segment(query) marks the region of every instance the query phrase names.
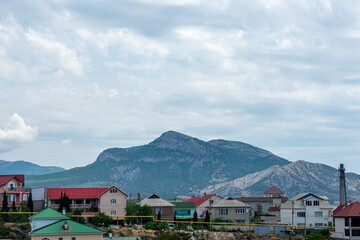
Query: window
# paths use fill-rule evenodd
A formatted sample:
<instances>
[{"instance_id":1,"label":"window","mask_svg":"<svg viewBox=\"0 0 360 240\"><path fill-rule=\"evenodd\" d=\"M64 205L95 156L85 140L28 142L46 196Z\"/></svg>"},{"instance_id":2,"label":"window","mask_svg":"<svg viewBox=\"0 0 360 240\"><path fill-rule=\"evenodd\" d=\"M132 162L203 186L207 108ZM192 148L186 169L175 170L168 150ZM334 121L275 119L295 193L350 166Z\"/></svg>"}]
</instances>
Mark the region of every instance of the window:
<instances>
[{"instance_id":1,"label":"window","mask_svg":"<svg viewBox=\"0 0 360 240\"><path fill-rule=\"evenodd\" d=\"M162 208L156 208L156 214L159 214L159 211L161 215L162 213Z\"/></svg>"},{"instance_id":2,"label":"window","mask_svg":"<svg viewBox=\"0 0 360 240\"><path fill-rule=\"evenodd\" d=\"M297 212L297 217L305 217L305 212Z\"/></svg>"},{"instance_id":3,"label":"window","mask_svg":"<svg viewBox=\"0 0 360 240\"><path fill-rule=\"evenodd\" d=\"M315 200L317 201L313 201L313 205L315 206L319 206L319 201Z\"/></svg>"},{"instance_id":4,"label":"window","mask_svg":"<svg viewBox=\"0 0 360 240\"><path fill-rule=\"evenodd\" d=\"M323 217L323 212L315 212L315 217Z\"/></svg>"},{"instance_id":5,"label":"window","mask_svg":"<svg viewBox=\"0 0 360 240\"><path fill-rule=\"evenodd\" d=\"M111 188L110 193L117 193L117 189L112 189Z\"/></svg>"},{"instance_id":6,"label":"window","mask_svg":"<svg viewBox=\"0 0 360 240\"><path fill-rule=\"evenodd\" d=\"M306 206L312 206L312 201L306 201Z\"/></svg>"},{"instance_id":7,"label":"window","mask_svg":"<svg viewBox=\"0 0 360 240\"><path fill-rule=\"evenodd\" d=\"M298 223L297 226L305 226L305 223Z\"/></svg>"},{"instance_id":8,"label":"window","mask_svg":"<svg viewBox=\"0 0 360 240\"><path fill-rule=\"evenodd\" d=\"M63 240L63 238L61 237L57 240Z\"/></svg>"},{"instance_id":9,"label":"window","mask_svg":"<svg viewBox=\"0 0 360 240\"><path fill-rule=\"evenodd\" d=\"M245 223L245 220L235 220L235 223Z\"/></svg>"},{"instance_id":10,"label":"window","mask_svg":"<svg viewBox=\"0 0 360 240\"><path fill-rule=\"evenodd\" d=\"M235 213L236 211L236 214L245 214L245 209L243 208L239 208L241 209L236 209Z\"/></svg>"},{"instance_id":11,"label":"window","mask_svg":"<svg viewBox=\"0 0 360 240\"><path fill-rule=\"evenodd\" d=\"M50 240L48 238L44 238L41 240Z\"/></svg>"},{"instance_id":12,"label":"window","mask_svg":"<svg viewBox=\"0 0 360 240\"><path fill-rule=\"evenodd\" d=\"M76 240L76 237L72 237L71 240Z\"/></svg>"},{"instance_id":13,"label":"window","mask_svg":"<svg viewBox=\"0 0 360 240\"><path fill-rule=\"evenodd\" d=\"M315 223L315 226L323 226L323 223Z\"/></svg>"},{"instance_id":14,"label":"window","mask_svg":"<svg viewBox=\"0 0 360 240\"><path fill-rule=\"evenodd\" d=\"M228 209L219 209L219 215L228 215Z\"/></svg>"},{"instance_id":15,"label":"window","mask_svg":"<svg viewBox=\"0 0 360 240\"><path fill-rule=\"evenodd\" d=\"M111 204L116 204L116 199L111 199Z\"/></svg>"},{"instance_id":16,"label":"window","mask_svg":"<svg viewBox=\"0 0 360 240\"><path fill-rule=\"evenodd\" d=\"M116 215L116 211L114 210L112 210L111 213L112 216L115 216Z\"/></svg>"}]
</instances>

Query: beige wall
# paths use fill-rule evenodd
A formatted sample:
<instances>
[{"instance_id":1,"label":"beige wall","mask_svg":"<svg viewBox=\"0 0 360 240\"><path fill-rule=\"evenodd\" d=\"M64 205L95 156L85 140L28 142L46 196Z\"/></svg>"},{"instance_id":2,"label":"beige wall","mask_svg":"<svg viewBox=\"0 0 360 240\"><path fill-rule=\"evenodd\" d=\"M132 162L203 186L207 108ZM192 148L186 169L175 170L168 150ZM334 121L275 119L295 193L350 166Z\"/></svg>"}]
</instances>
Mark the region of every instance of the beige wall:
<instances>
[{"instance_id":1,"label":"beige wall","mask_svg":"<svg viewBox=\"0 0 360 240\"><path fill-rule=\"evenodd\" d=\"M245 212L244 214L236 214L236 209L244 208L245 207L222 207L216 208L212 207L210 210L210 215L211 221L212 221L217 218L221 218L225 220L230 220L236 223L236 220L244 220L244 223L249 223L250 221L250 219L249 210L245 208ZM220 215L219 213L219 209L228 209L228 214L224 215Z\"/></svg>"},{"instance_id":2,"label":"beige wall","mask_svg":"<svg viewBox=\"0 0 360 240\"><path fill-rule=\"evenodd\" d=\"M79 235L53 235L43 236L45 235L39 236L31 236L31 240L42 240L43 238L47 238L50 240L59 240L60 236L61 238L62 236L63 240L70 240L73 238L71 237L76 237L76 240L102 240L103 238L103 234L83 234Z\"/></svg>"},{"instance_id":3,"label":"beige wall","mask_svg":"<svg viewBox=\"0 0 360 240\"><path fill-rule=\"evenodd\" d=\"M113 193L110 192L111 189L110 189L100 197L100 207L99 211L103 212L107 215L111 216L111 211L116 211L116 215L119 216L123 216L125 215L126 201L126 195L120 191L118 189L117 192ZM112 198L116 200L116 204L112 204L111 202ZM118 219L122 219L124 218L120 218Z\"/></svg>"}]
</instances>

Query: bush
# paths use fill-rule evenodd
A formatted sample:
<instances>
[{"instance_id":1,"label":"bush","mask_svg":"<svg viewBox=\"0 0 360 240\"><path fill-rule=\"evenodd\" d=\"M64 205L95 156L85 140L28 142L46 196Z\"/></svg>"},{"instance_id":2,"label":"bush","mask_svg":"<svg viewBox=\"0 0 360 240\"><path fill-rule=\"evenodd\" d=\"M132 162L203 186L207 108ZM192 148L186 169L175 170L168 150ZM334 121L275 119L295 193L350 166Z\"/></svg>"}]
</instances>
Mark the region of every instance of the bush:
<instances>
[{"instance_id":1,"label":"bush","mask_svg":"<svg viewBox=\"0 0 360 240\"><path fill-rule=\"evenodd\" d=\"M156 222L158 223L153 222L149 222L143 227L147 230L167 230L169 227L167 222Z\"/></svg>"},{"instance_id":2,"label":"bush","mask_svg":"<svg viewBox=\"0 0 360 240\"><path fill-rule=\"evenodd\" d=\"M113 222L113 218L109 216L102 212L101 212L95 216L94 217L92 220L92 223L96 226L103 226L107 227Z\"/></svg>"},{"instance_id":3,"label":"bush","mask_svg":"<svg viewBox=\"0 0 360 240\"><path fill-rule=\"evenodd\" d=\"M328 228L325 228L321 230L320 231L319 233L324 236L327 237L331 236L330 235L330 232Z\"/></svg>"},{"instance_id":4,"label":"bush","mask_svg":"<svg viewBox=\"0 0 360 240\"><path fill-rule=\"evenodd\" d=\"M162 232L154 239L157 240L181 240L181 237L176 234L177 233L166 232Z\"/></svg>"},{"instance_id":5,"label":"bush","mask_svg":"<svg viewBox=\"0 0 360 240\"><path fill-rule=\"evenodd\" d=\"M316 233L314 232L310 234L305 237L306 240L322 240L327 239L327 237L319 233Z\"/></svg>"}]
</instances>

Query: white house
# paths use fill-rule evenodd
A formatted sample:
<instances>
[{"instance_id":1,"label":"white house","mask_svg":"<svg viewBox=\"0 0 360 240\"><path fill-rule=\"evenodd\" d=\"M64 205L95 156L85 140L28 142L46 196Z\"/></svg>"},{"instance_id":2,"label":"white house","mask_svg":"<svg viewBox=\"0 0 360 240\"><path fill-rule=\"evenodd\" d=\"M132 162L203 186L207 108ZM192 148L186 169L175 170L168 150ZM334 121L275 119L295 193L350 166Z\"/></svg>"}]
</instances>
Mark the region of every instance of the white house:
<instances>
[{"instance_id":1,"label":"white house","mask_svg":"<svg viewBox=\"0 0 360 240\"><path fill-rule=\"evenodd\" d=\"M331 215L332 213L332 208L328 202L328 198L323 196L318 196L314 194L310 193L302 193L290 199L286 202L280 207L280 216L282 224L287 224L295 226L307 226L311 227L322 226L327 226L332 223L333 220Z\"/></svg>"},{"instance_id":2,"label":"white house","mask_svg":"<svg viewBox=\"0 0 360 240\"><path fill-rule=\"evenodd\" d=\"M332 233L331 237L335 238L346 239L360 239L360 203L358 202L352 202L346 205L341 205L334 210L333 212L333 216L335 223L335 232Z\"/></svg>"}]
</instances>

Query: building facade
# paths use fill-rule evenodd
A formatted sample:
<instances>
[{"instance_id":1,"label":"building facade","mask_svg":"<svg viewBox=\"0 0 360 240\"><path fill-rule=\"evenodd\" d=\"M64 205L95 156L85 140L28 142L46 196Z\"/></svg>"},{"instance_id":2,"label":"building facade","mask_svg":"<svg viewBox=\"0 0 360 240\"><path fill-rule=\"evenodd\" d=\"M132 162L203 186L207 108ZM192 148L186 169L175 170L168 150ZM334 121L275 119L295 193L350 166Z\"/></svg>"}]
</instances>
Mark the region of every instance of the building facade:
<instances>
[{"instance_id":1,"label":"building facade","mask_svg":"<svg viewBox=\"0 0 360 240\"><path fill-rule=\"evenodd\" d=\"M345 205L341 205L336 208L333 212L333 216L335 224L335 232L331 233L331 237L339 239L347 239L360 240L360 202L352 202Z\"/></svg>"},{"instance_id":2,"label":"building facade","mask_svg":"<svg viewBox=\"0 0 360 240\"><path fill-rule=\"evenodd\" d=\"M182 202L194 202L199 219L200 218L205 219L206 213L207 208L212 205L217 203L223 199L223 198L214 194L208 194L204 193L204 196L200 197L193 197Z\"/></svg>"},{"instance_id":3,"label":"building facade","mask_svg":"<svg viewBox=\"0 0 360 240\"><path fill-rule=\"evenodd\" d=\"M328 202L328 198L323 196L318 196L314 194L310 193L302 193L290 199L284 204L280 208L280 215L282 224L287 224L300 227L305 226L312 227L323 226L327 226L331 225L333 221L332 214L332 208Z\"/></svg>"},{"instance_id":4,"label":"building facade","mask_svg":"<svg viewBox=\"0 0 360 240\"><path fill-rule=\"evenodd\" d=\"M161 198L155 194L153 194L148 197L140 201L140 206L148 205L148 206L152 207L153 212L152 213L156 220L157 219L159 212L162 220L173 220L175 211L175 205Z\"/></svg>"},{"instance_id":5,"label":"building facade","mask_svg":"<svg viewBox=\"0 0 360 240\"><path fill-rule=\"evenodd\" d=\"M231 198L225 198L218 202L218 203L208 206L211 221L214 221L216 219L221 219L225 221L237 223L250 223L250 206L238 200Z\"/></svg>"},{"instance_id":6,"label":"building facade","mask_svg":"<svg viewBox=\"0 0 360 240\"><path fill-rule=\"evenodd\" d=\"M25 190L24 187L25 184L24 175L0 175L0 202L2 202L6 192L6 195L9 209L12 205L14 201L15 203L15 207L19 209L20 205L23 201L27 201L30 192Z\"/></svg>"},{"instance_id":7,"label":"building facade","mask_svg":"<svg viewBox=\"0 0 360 240\"><path fill-rule=\"evenodd\" d=\"M60 200L61 196L66 194L69 198L71 202L70 207L73 210L78 209L82 211L90 211L95 214L98 212L103 212L107 215L111 216L115 219L123 220L123 217L115 217L118 216L125 216L126 201L127 195L119 189L113 186L108 188L46 188L46 194L47 202L48 206L57 209L59 208Z\"/></svg>"}]
</instances>

